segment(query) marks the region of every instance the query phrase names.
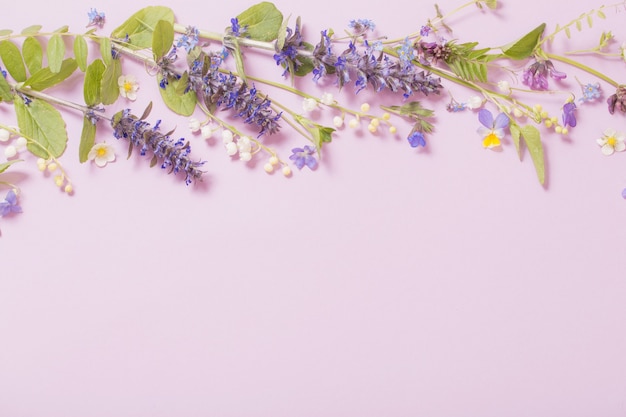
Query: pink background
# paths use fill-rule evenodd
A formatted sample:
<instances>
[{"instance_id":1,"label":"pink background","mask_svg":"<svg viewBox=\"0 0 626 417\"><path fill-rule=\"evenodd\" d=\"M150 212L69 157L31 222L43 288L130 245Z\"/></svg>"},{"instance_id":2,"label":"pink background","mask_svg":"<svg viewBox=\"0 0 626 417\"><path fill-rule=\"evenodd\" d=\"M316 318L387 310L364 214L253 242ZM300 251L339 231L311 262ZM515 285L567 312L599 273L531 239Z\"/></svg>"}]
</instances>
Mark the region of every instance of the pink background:
<instances>
[{"instance_id":1,"label":"pink background","mask_svg":"<svg viewBox=\"0 0 626 417\"><path fill-rule=\"evenodd\" d=\"M623 223L626 154L603 157L595 141L607 127L626 131L623 115L608 116L604 102L580 107L577 126L568 138L544 134L548 173L547 187L538 185L528 153L520 163L509 138L500 153L482 149L476 113L449 114L444 111L449 95L435 100L436 130L425 150L410 149L405 139L409 126L397 120L399 136L343 130L326 149L319 170L295 172L292 179L263 173L264 157L247 164L229 159L220 145L187 133L187 119L170 114L157 99L157 87L141 66L126 60L123 72L136 74L142 82L136 103L116 102L115 109L131 106L139 114L151 99L156 101L150 122L162 117L165 131L179 125L178 133L192 139L194 155L207 160L205 183L188 188L138 156L125 160L126 143L117 142L103 124L98 139L114 144L119 159L104 169L76 162L81 116L64 111L71 139L63 162L77 190L71 198L60 192L29 156L6 177L20 185L23 214L0 219L0 417L335 416L501 417L506 416L626 416L626 278L621 266L626 232ZM398 38L420 27L434 11L429 2L409 5L403 0L363 3L329 1L293 3L282 0L276 3L285 15L302 16L307 38L315 44L318 31L330 26L340 31L353 18L374 18L379 33ZM478 40L484 45L504 45L546 20L549 30L600 4L573 7L570 0L532 2L507 1L495 14L470 9L449 21L462 41ZM51 30L65 24L82 32L90 6L107 12L106 34L149 1L64 2L62 7L38 0L4 5L1 26L17 30L38 22ZM180 22L218 31L252 2L236 0L225 2L170 2ZM608 20L556 44L571 49L594 47L601 31L611 29L618 39L613 50L626 38L622 12L607 11ZM401 102L399 97L354 96L351 86L340 96L331 85L315 89L308 80L298 85L317 95L329 90L349 105ZM248 52L249 68L277 81L280 72L270 59ZM306 144L288 130L270 142L287 159L291 147ZM623 82L625 62L586 60ZM593 80L560 64L570 76L559 88L580 92L573 75L585 82ZM557 115L564 96L536 98ZM52 93L81 100L78 82L73 90L59 89ZM2 123L15 124L13 112L0 105ZM458 2L441 0L442 10L451 10ZM457 100L467 99L468 92L453 88ZM605 97L613 91L604 83Z\"/></svg>"}]
</instances>

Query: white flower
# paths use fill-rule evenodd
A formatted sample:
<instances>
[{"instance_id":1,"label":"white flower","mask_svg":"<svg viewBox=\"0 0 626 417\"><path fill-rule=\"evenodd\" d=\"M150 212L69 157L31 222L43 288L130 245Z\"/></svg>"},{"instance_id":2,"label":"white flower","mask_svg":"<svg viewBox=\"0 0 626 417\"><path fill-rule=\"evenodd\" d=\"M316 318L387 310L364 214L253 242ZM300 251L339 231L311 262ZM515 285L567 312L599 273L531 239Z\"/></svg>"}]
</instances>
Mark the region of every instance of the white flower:
<instances>
[{"instance_id":1,"label":"white flower","mask_svg":"<svg viewBox=\"0 0 626 417\"><path fill-rule=\"evenodd\" d=\"M604 131L602 138L597 139L598 144L601 148L602 153L607 156L612 155L615 151L620 152L626 150L625 137L623 133L619 133L614 130L609 128Z\"/></svg>"},{"instance_id":2,"label":"white flower","mask_svg":"<svg viewBox=\"0 0 626 417\"><path fill-rule=\"evenodd\" d=\"M317 101L313 98L305 98L303 101L302 106L304 111L309 112L310 112L316 109L317 105Z\"/></svg>"},{"instance_id":3,"label":"white flower","mask_svg":"<svg viewBox=\"0 0 626 417\"><path fill-rule=\"evenodd\" d=\"M344 119L343 118L339 116L335 116L333 119L333 123L335 127L340 128L342 127L344 123Z\"/></svg>"},{"instance_id":4,"label":"white flower","mask_svg":"<svg viewBox=\"0 0 626 417\"><path fill-rule=\"evenodd\" d=\"M483 106L483 99L479 96L473 96L468 99L467 104L466 104L469 109L477 109Z\"/></svg>"},{"instance_id":5,"label":"white flower","mask_svg":"<svg viewBox=\"0 0 626 417\"><path fill-rule=\"evenodd\" d=\"M118 84L121 96L133 101L138 97L136 93L139 88L138 83L133 75L121 75L118 79Z\"/></svg>"},{"instance_id":6,"label":"white flower","mask_svg":"<svg viewBox=\"0 0 626 417\"><path fill-rule=\"evenodd\" d=\"M222 133L222 139L224 144L226 145L229 143L233 142L233 133L229 130L223 130Z\"/></svg>"},{"instance_id":7,"label":"white flower","mask_svg":"<svg viewBox=\"0 0 626 417\"><path fill-rule=\"evenodd\" d=\"M9 139L11 135L9 131L5 129L0 129L0 142L7 142Z\"/></svg>"},{"instance_id":8,"label":"white flower","mask_svg":"<svg viewBox=\"0 0 626 417\"><path fill-rule=\"evenodd\" d=\"M240 152L239 154L240 160L246 162L251 160L252 156L251 152Z\"/></svg>"},{"instance_id":9,"label":"white flower","mask_svg":"<svg viewBox=\"0 0 626 417\"><path fill-rule=\"evenodd\" d=\"M115 154L112 147L105 142L95 144L91 149L88 154L88 160L93 160L98 167L104 167L107 163L115 160Z\"/></svg>"},{"instance_id":10,"label":"white flower","mask_svg":"<svg viewBox=\"0 0 626 417\"><path fill-rule=\"evenodd\" d=\"M235 143L231 141L231 142L225 144L226 151L229 156L234 156L236 153L237 155L238 149L236 143Z\"/></svg>"},{"instance_id":11,"label":"white flower","mask_svg":"<svg viewBox=\"0 0 626 417\"><path fill-rule=\"evenodd\" d=\"M206 125L201 128L201 135L204 139L208 139L212 137L214 132L214 130L210 125Z\"/></svg>"},{"instance_id":12,"label":"white flower","mask_svg":"<svg viewBox=\"0 0 626 417\"><path fill-rule=\"evenodd\" d=\"M322 104L330 106L331 105L334 103L334 98L332 93L323 93L320 101L321 101Z\"/></svg>"},{"instance_id":13,"label":"white flower","mask_svg":"<svg viewBox=\"0 0 626 417\"><path fill-rule=\"evenodd\" d=\"M8 159L15 157L17 154L17 149L15 146L11 145L10 145L5 148L4 153L5 157Z\"/></svg>"},{"instance_id":14,"label":"white flower","mask_svg":"<svg viewBox=\"0 0 626 417\"><path fill-rule=\"evenodd\" d=\"M27 139L21 136L17 138L14 143L18 151L21 151L26 149L27 145Z\"/></svg>"},{"instance_id":15,"label":"white flower","mask_svg":"<svg viewBox=\"0 0 626 417\"><path fill-rule=\"evenodd\" d=\"M241 136L237 142L237 146L240 153L247 153L251 152L252 146L252 144L250 138L246 136Z\"/></svg>"},{"instance_id":16,"label":"white flower","mask_svg":"<svg viewBox=\"0 0 626 417\"><path fill-rule=\"evenodd\" d=\"M199 131L201 127L200 122L198 119L194 118L190 118L189 121L189 128L192 133L198 132Z\"/></svg>"},{"instance_id":17,"label":"white flower","mask_svg":"<svg viewBox=\"0 0 626 417\"><path fill-rule=\"evenodd\" d=\"M507 95L511 93L511 88L509 82L502 80L497 83L497 86L500 92Z\"/></svg>"}]
</instances>

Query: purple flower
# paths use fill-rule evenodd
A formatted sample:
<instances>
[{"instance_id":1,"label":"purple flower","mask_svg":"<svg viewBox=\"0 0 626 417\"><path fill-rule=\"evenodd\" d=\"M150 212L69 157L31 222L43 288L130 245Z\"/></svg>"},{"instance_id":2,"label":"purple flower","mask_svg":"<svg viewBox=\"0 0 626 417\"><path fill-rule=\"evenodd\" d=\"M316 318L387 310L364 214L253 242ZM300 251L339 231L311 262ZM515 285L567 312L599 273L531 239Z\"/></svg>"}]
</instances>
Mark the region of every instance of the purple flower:
<instances>
[{"instance_id":1,"label":"purple flower","mask_svg":"<svg viewBox=\"0 0 626 417\"><path fill-rule=\"evenodd\" d=\"M425 25L421 27L420 31L420 35L424 37L429 35L431 31L432 28L430 26L426 25Z\"/></svg>"},{"instance_id":2,"label":"purple flower","mask_svg":"<svg viewBox=\"0 0 626 417\"><path fill-rule=\"evenodd\" d=\"M419 131L414 128L413 130L407 138L408 141L411 147L415 148L420 146L424 147L426 146L426 142L423 133Z\"/></svg>"},{"instance_id":3,"label":"purple flower","mask_svg":"<svg viewBox=\"0 0 626 417\"><path fill-rule=\"evenodd\" d=\"M548 90L548 82L547 77L548 75L554 79L559 80L566 78L566 74L555 69L553 63L549 60L539 60L529 66L523 73L523 84L527 85L533 90Z\"/></svg>"},{"instance_id":4,"label":"purple flower","mask_svg":"<svg viewBox=\"0 0 626 417\"><path fill-rule=\"evenodd\" d=\"M96 9L92 8L88 13L89 21L87 25L87 27L92 26L99 26L101 29L105 22L105 13L103 12L98 12Z\"/></svg>"},{"instance_id":5,"label":"purple flower","mask_svg":"<svg viewBox=\"0 0 626 417\"><path fill-rule=\"evenodd\" d=\"M573 102L567 102L563 107L563 116L562 114L563 126L565 127L569 126L574 127L576 126L576 120L575 116L576 104Z\"/></svg>"},{"instance_id":6,"label":"purple flower","mask_svg":"<svg viewBox=\"0 0 626 417\"><path fill-rule=\"evenodd\" d=\"M356 20L350 20L348 27L353 29L354 34L359 35L364 33L368 30L372 31L375 29L375 25L373 21L368 19L360 19Z\"/></svg>"},{"instance_id":7,"label":"purple flower","mask_svg":"<svg viewBox=\"0 0 626 417\"><path fill-rule=\"evenodd\" d=\"M481 109L478 114L479 122L482 124L477 131L483 139L483 146L486 148L491 148L501 146L501 140L505 134L504 130L509 126L509 117L504 113L499 113L494 120L492 113L489 110Z\"/></svg>"},{"instance_id":8,"label":"purple flower","mask_svg":"<svg viewBox=\"0 0 626 417\"><path fill-rule=\"evenodd\" d=\"M22 208L18 205L17 200L17 195L14 189L8 190L8 192L4 200L0 202L0 217L3 217L11 213L22 213Z\"/></svg>"},{"instance_id":9,"label":"purple flower","mask_svg":"<svg viewBox=\"0 0 626 417\"><path fill-rule=\"evenodd\" d=\"M317 161L313 155L315 154L316 150L313 146L308 146L308 145L301 148L296 148L292 149L292 154L288 159L292 160L298 169L302 169L305 165L313 170L317 167Z\"/></svg>"},{"instance_id":10,"label":"purple flower","mask_svg":"<svg viewBox=\"0 0 626 417\"><path fill-rule=\"evenodd\" d=\"M198 43L199 32L197 28L192 26L188 26L185 33L178 40L176 47L178 48L183 47L186 51L189 54Z\"/></svg>"},{"instance_id":11,"label":"purple flower","mask_svg":"<svg viewBox=\"0 0 626 417\"><path fill-rule=\"evenodd\" d=\"M622 112L622 113L626 113L626 86L622 85L617 87L616 93L610 96L607 100L608 107L610 114L614 114L616 108Z\"/></svg>"},{"instance_id":12,"label":"purple flower","mask_svg":"<svg viewBox=\"0 0 626 417\"><path fill-rule=\"evenodd\" d=\"M240 37L244 35L247 30L247 26L246 26L242 28L239 23L237 18L232 18L231 21L231 31L234 36L236 36Z\"/></svg>"}]
</instances>

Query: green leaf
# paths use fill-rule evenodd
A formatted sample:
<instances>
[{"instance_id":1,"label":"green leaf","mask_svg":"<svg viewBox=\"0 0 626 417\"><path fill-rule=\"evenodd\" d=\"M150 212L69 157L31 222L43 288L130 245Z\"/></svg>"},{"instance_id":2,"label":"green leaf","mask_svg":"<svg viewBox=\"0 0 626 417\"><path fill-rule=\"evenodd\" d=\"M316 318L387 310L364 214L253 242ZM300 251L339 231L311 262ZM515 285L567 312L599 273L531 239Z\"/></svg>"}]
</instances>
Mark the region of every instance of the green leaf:
<instances>
[{"instance_id":1,"label":"green leaf","mask_svg":"<svg viewBox=\"0 0 626 417\"><path fill-rule=\"evenodd\" d=\"M434 116L434 111L423 107L419 101L413 101L400 106L381 106L382 109L394 113L415 118L425 118Z\"/></svg>"},{"instance_id":2,"label":"green leaf","mask_svg":"<svg viewBox=\"0 0 626 417\"><path fill-rule=\"evenodd\" d=\"M276 49L280 51L281 50L283 49L286 40L287 28L289 20L291 16L290 14L290 16L283 20L283 22L280 27L278 32L278 36L276 40ZM298 19L300 19L299 16Z\"/></svg>"},{"instance_id":3,"label":"green leaf","mask_svg":"<svg viewBox=\"0 0 626 417\"><path fill-rule=\"evenodd\" d=\"M52 157L57 158L61 156L65 150L68 138L65 127L65 123L60 114L53 106L42 100L34 99L27 106L23 100L17 99L14 103L18 124L20 131L26 137L30 138L27 145L28 150L36 156L46 159Z\"/></svg>"},{"instance_id":4,"label":"green leaf","mask_svg":"<svg viewBox=\"0 0 626 417\"><path fill-rule=\"evenodd\" d=\"M580 20L576 20L576 23L575 24L578 31L581 31L582 29L582 24Z\"/></svg>"},{"instance_id":5,"label":"green leaf","mask_svg":"<svg viewBox=\"0 0 626 417\"><path fill-rule=\"evenodd\" d=\"M81 138L79 148L79 159L80 163L85 163L88 159L88 155L95 143L96 131L96 125L92 123L90 119L84 116L83 122L83 126L81 134Z\"/></svg>"},{"instance_id":6,"label":"green leaf","mask_svg":"<svg viewBox=\"0 0 626 417\"><path fill-rule=\"evenodd\" d=\"M566 35L568 39L571 38L571 31L569 27L570 26L566 26L564 30L565 30Z\"/></svg>"},{"instance_id":7,"label":"green leaf","mask_svg":"<svg viewBox=\"0 0 626 417\"><path fill-rule=\"evenodd\" d=\"M51 71L55 73L60 71L62 63L64 59L65 53L65 44L61 35L55 34L49 40L47 49L48 65Z\"/></svg>"},{"instance_id":8,"label":"green leaf","mask_svg":"<svg viewBox=\"0 0 626 417\"><path fill-rule=\"evenodd\" d=\"M77 67L76 61L72 58L68 58L62 62L60 72L54 73L48 68L43 68L33 74L24 84L24 86L30 86L33 90L41 91L59 83L63 81L73 74Z\"/></svg>"},{"instance_id":9,"label":"green leaf","mask_svg":"<svg viewBox=\"0 0 626 417\"><path fill-rule=\"evenodd\" d=\"M543 23L520 39L512 44L506 46L502 48L504 55L515 60L521 60L530 56L538 44L541 36L545 29L545 23Z\"/></svg>"},{"instance_id":10,"label":"green leaf","mask_svg":"<svg viewBox=\"0 0 626 417\"><path fill-rule=\"evenodd\" d=\"M604 19L606 18L606 15L601 11L603 10L598 10L597 13L596 13L599 18Z\"/></svg>"},{"instance_id":11,"label":"green leaf","mask_svg":"<svg viewBox=\"0 0 626 417\"><path fill-rule=\"evenodd\" d=\"M94 106L101 103L101 84L103 75L106 68L102 60L96 59L88 66L85 73L84 88L84 101L89 106Z\"/></svg>"},{"instance_id":12,"label":"green leaf","mask_svg":"<svg viewBox=\"0 0 626 417\"><path fill-rule=\"evenodd\" d=\"M10 166L18 162L22 162L24 160L11 160L13 161L8 161L4 163L0 163L0 173L2 173L6 171Z\"/></svg>"},{"instance_id":13,"label":"green leaf","mask_svg":"<svg viewBox=\"0 0 626 417\"><path fill-rule=\"evenodd\" d=\"M13 30L9 29L2 29L4 30L0 30L0 36L7 36L13 33Z\"/></svg>"},{"instance_id":14,"label":"green leaf","mask_svg":"<svg viewBox=\"0 0 626 417\"><path fill-rule=\"evenodd\" d=\"M55 30L54 29L54 33L68 33L69 29L69 26L67 25L65 25Z\"/></svg>"},{"instance_id":15,"label":"green leaf","mask_svg":"<svg viewBox=\"0 0 626 417\"><path fill-rule=\"evenodd\" d=\"M511 123L509 128L511 133L516 150L518 154L518 156L521 160L521 153L520 140L521 132L519 127L517 124Z\"/></svg>"},{"instance_id":16,"label":"green leaf","mask_svg":"<svg viewBox=\"0 0 626 417\"><path fill-rule=\"evenodd\" d=\"M39 33L39 32L42 28L42 25L32 25L22 30L21 34L24 35L33 35Z\"/></svg>"},{"instance_id":17,"label":"green leaf","mask_svg":"<svg viewBox=\"0 0 626 417\"><path fill-rule=\"evenodd\" d=\"M310 129L309 130L313 137L315 145L319 153L324 143L330 143L332 140L332 134L336 129L315 124L315 127Z\"/></svg>"},{"instance_id":18,"label":"green leaf","mask_svg":"<svg viewBox=\"0 0 626 417\"><path fill-rule=\"evenodd\" d=\"M484 2L487 7L491 9L497 9L497 0L485 0Z\"/></svg>"},{"instance_id":19,"label":"green leaf","mask_svg":"<svg viewBox=\"0 0 626 417\"><path fill-rule=\"evenodd\" d=\"M542 144L539 130L535 127L531 125L527 125L520 128L521 134L530 152L535 168L539 182L543 185L545 181L545 164Z\"/></svg>"},{"instance_id":20,"label":"green leaf","mask_svg":"<svg viewBox=\"0 0 626 417\"><path fill-rule=\"evenodd\" d=\"M12 42L8 40L0 41L0 57L10 75L18 82L23 82L27 78L25 66L19 48Z\"/></svg>"},{"instance_id":21,"label":"green leaf","mask_svg":"<svg viewBox=\"0 0 626 417\"><path fill-rule=\"evenodd\" d=\"M278 39L279 32L283 22L283 15L271 2L262 2L249 8L237 16L240 26L248 28L246 33L251 39L268 42Z\"/></svg>"},{"instance_id":22,"label":"green leaf","mask_svg":"<svg viewBox=\"0 0 626 417\"><path fill-rule=\"evenodd\" d=\"M140 10L134 14L121 25L112 32L111 38L123 39L128 35L130 39L130 47L135 47L139 49L148 48L152 47L152 34L157 24L161 19L174 24L174 13L170 8L162 6L150 6Z\"/></svg>"},{"instance_id":23,"label":"green leaf","mask_svg":"<svg viewBox=\"0 0 626 417\"><path fill-rule=\"evenodd\" d=\"M121 63L119 59L113 59L111 65L106 67L102 77L100 94L101 102L102 104L107 105L113 104L119 97L119 91L118 80L122 73Z\"/></svg>"},{"instance_id":24,"label":"green leaf","mask_svg":"<svg viewBox=\"0 0 626 417\"><path fill-rule=\"evenodd\" d=\"M13 101L13 93L11 89L11 87L5 77L1 76L0 77L0 101L4 101L9 102Z\"/></svg>"},{"instance_id":25,"label":"green leaf","mask_svg":"<svg viewBox=\"0 0 626 417\"><path fill-rule=\"evenodd\" d=\"M165 20L160 20L155 27L152 39L152 52L153 52L155 61L157 61L168 53L172 49L174 38L174 31L173 24Z\"/></svg>"},{"instance_id":26,"label":"green leaf","mask_svg":"<svg viewBox=\"0 0 626 417\"><path fill-rule=\"evenodd\" d=\"M168 84L163 88L158 87L164 102L172 111L187 117L193 114L196 105L197 99L195 92L190 91L182 95L177 94L177 90L179 87L180 80L169 80ZM160 84L162 77L161 75L157 75L157 82Z\"/></svg>"},{"instance_id":27,"label":"green leaf","mask_svg":"<svg viewBox=\"0 0 626 417\"><path fill-rule=\"evenodd\" d=\"M35 37L29 36L24 41L22 47L22 51L23 57L29 72L31 75L37 72L42 68L43 56L43 49L39 41Z\"/></svg>"},{"instance_id":28,"label":"green leaf","mask_svg":"<svg viewBox=\"0 0 626 417\"><path fill-rule=\"evenodd\" d=\"M589 28L592 28L593 24L593 19L591 14L587 15L587 23Z\"/></svg>"},{"instance_id":29,"label":"green leaf","mask_svg":"<svg viewBox=\"0 0 626 417\"><path fill-rule=\"evenodd\" d=\"M235 63L237 74L242 80L245 84L247 82L243 59L237 38L231 37L231 42L234 48L231 52L235 60Z\"/></svg>"},{"instance_id":30,"label":"green leaf","mask_svg":"<svg viewBox=\"0 0 626 417\"><path fill-rule=\"evenodd\" d=\"M113 61L111 50L112 52L111 40L105 37L100 39L100 49L101 57L105 65L107 66L111 65L112 59Z\"/></svg>"},{"instance_id":31,"label":"green leaf","mask_svg":"<svg viewBox=\"0 0 626 417\"><path fill-rule=\"evenodd\" d=\"M85 72L87 67L88 50L88 46L86 41L83 36L76 36L73 46L73 50L74 54L78 67L83 72Z\"/></svg>"}]
</instances>

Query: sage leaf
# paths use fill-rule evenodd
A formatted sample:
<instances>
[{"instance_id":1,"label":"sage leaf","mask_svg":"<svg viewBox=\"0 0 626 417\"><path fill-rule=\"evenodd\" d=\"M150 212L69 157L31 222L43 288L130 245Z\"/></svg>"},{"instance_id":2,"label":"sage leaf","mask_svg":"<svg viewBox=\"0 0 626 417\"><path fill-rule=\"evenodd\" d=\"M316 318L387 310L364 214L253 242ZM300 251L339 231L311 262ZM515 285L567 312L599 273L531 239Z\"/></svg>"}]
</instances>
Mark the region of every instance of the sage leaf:
<instances>
[{"instance_id":1,"label":"sage leaf","mask_svg":"<svg viewBox=\"0 0 626 417\"><path fill-rule=\"evenodd\" d=\"M0 41L0 56L7 70L16 82L23 82L27 78L25 66L19 48L12 42L8 40Z\"/></svg>"},{"instance_id":2,"label":"sage leaf","mask_svg":"<svg viewBox=\"0 0 626 417\"><path fill-rule=\"evenodd\" d=\"M50 38L47 49L48 65L51 71L55 73L60 71L61 67L65 54L65 44L61 35L55 34Z\"/></svg>"},{"instance_id":3,"label":"sage leaf","mask_svg":"<svg viewBox=\"0 0 626 417\"><path fill-rule=\"evenodd\" d=\"M83 90L85 104L89 106L94 106L101 103L101 84L103 75L106 68L102 60L96 58L87 68L85 74L84 86Z\"/></svg>"},{"instance_id":4,"label":"sage leaf","mask_svg":"<svg viewBox=\"0 0 626 417\"><path fill-rule=\"evenodd\" d=\"M83 36L76 36L73 46L73 50L76 62L81 71L85 73L87 66L88 50L88 46L86 41Z\"/></svg>"},{"instance_id":5,"label":"sage leaf","mask_svg":"<svg viewBox=\"0 0 626 417\"><path fill-rule=\"evenodd\" d=\"M246 35L250 38L254 40L269 42L278 38L280 29L283 22L283 15L271 2L262 2L249 8L237 16L240 26L247 28Z\"/></svg>"},{"instance_id":6,"label":"sage leaf","mask_svg":"<svg viewBox=\"0 0 626 417\"><path fill-rule=\"evenodd\" d=\"M42 29L42 25L32 25L22 30L21 34L24 35L32 35L36 34Z\"/></svg>"},{"instance_id":7,"label":"sage leaf","mask_svg":"<svg viewBox=\"0 0 626 417\"><path fill-rule=\"evenodd\" d=\"M43 56L43 49L40 42L34 37L30 36L24 40L22 47L22 51L23 57L29 72L31 75L37 72L42 68Z\"/></svg>"},{"instance_id":8,"label":"sage leaf","mask_svg":"<svg viewBox=\"0 0 626 417\"><path fill-rule=\"evenodd\" d=\"M77 67L76 61L72 58L68 58L62 62L61 68L58 73L54 73L48 68L43 68L33 74L24 84L24 86L30 86L33 90L41 91L57 84L63 81L73 74Z\"/></svg>"},{"instance_id":9,"label":"sage leaf","mask_svg":"<svg viewBox=\"0 0 626 417\"><path fill-rule=\"evenodd\" d=\"M4 163L0 163L0 173L2 173L6 171L10 166L18 162L22 162L24 160L11 160L13 161L8 161Z\"/></svg>"},{"instance_id":10,"label":"sage leaf","mask_svg":"<svg viewBox=\"0 0 626 417\"><path fill-rule=\"evenodd\" d=\"M180 80L169 80L168 84L163 88L158 87L164 102L172 111L183 116L187 117L192 115L195 109L197 98L195 92L191 91L181 95L176 92L179 86ZM158 74L157 81L159 85L162 80L162 76Z\"/></svg>"},{"instance_id":11,"label":"sage leaf","mask_svg":"<svg viewBox=\"0 0 626 417\"><path fill-rule=\"evenodd\" d=\"M547 24L543 23L517 41L509 45L502 48L504 55L515 60L521 60L527 58L533 53L539 42L540 38L544 31Z\"/></svg>"},{"instance_id":12,"label":"sage leaf","mask_svg":"<svg viewBox=\"0 0 626 417\"><path fill-rule=\"evenodd\" d=\"M170 8L162 6L149 6L140 10L134 14L121 25L112 32L111 38L123 39L128 35L130 40L128 46L139 49L148 48L152 47L152 34L157 24L161 19L174 24L174 13Z\"/></svg>"},{"instance_id":13,"label":"sage leaf","mask_svg":"<svg viewBox=\"0 0 626 417\"><path fill-rule=\"evenodd\" d=\"M173 45L174 37L174 31L173 24L165 20L160 20L157 24L153 33L152 42L152 49L154 56L155 61L157 61L168 53L171 49Z\"/></svg>"},{"instance_id":14,"label":"sage leaf","mask_svg":"<svg viewBox=\"0 0 626 417\"><path fill-rule=\"evenodd\" d=\"M42 100L33 99L27 106L23 100L17 99L14 103L18 124L20 130L26 137L30 138L27 145L28 150L37 157L47 159L51 157L57 158L61 156L65 150L68 139L64 121L58 111L50 104Z\"/></svg>"},{"instance_id":15,"label":"sage leaf","mask_svg":"<svg viewBox=\"0 0 626 417\"><path fill-rule=\"evenodd\" d=\"M543 185L545 182L545 164L542 144L539 130L535 127L531 125L528 125L521 127L520 131L525 143L527 146L534 164L539 182Z\"/></svg>"},{"instance_id":16,"label":"sage leaf","mask_svg":"<svg viewBox=\"0 0 626 417\"><path fill-rule=\"evenodd\" d=\"M96 125L92 123L88 117L84 117L80 143L79 146L79 159L80 163L85 163L88 159L88 155L95 143L96 131Z\"/></svg>"},{"instance_id":17,"label":"sage leaf","mask_svg":"<svg viewBox=\"0 0 626 417\"><path fill-rule=\"evenodd\" d=\"M113 59L111 65L107 66L102 76L100 97L102 104L107 105L113 104L118 98L120 93L118 84L118 80L122 73L121 63L119 59Z\"/></svg>"}]
</instances>

